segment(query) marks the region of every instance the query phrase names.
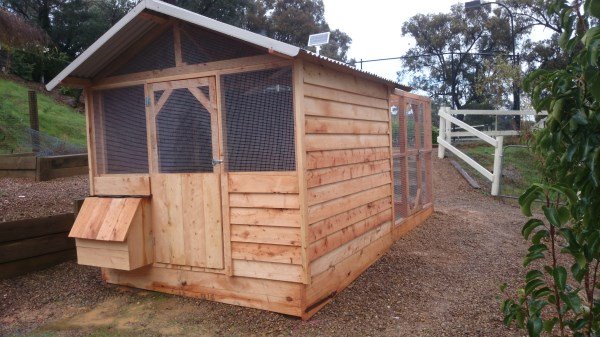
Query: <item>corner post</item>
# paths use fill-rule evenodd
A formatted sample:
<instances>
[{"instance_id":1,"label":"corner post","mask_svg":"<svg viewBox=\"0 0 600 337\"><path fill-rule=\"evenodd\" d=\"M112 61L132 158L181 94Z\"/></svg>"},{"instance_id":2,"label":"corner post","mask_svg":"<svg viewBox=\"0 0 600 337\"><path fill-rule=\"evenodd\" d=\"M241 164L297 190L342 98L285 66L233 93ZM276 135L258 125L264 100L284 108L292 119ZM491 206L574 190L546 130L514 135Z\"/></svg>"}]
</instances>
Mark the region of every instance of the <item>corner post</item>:
<instances>
[{"instance_id":1,"label":"corner post","mask_svg":"<svg viewBox=\"0 0 600 337\"><path fill-rule=\"evenodd\" d=\"M439 129L438 140L440 139L442 140L446 140L446 120L441 116L440 115L439 125ZM441 145L439 141L438 142L438 158L442 159L445 158L445 149L443 145ZM445 108L441 107L439 111L441 114L441 112L445 112Z\"/></svg>"},{"instance_id":2,"label":"corner post","mask_svg":"<svg viewBox=\"0 0 600 337\"><path fill-rule=\"evenodd\" d=\"M503 136L499 136L495 138L497 142L494 155L493 177L492 188L491 194L494 196L498 196L500 192L500 187L502 171L503 147Z\"/></svg>"}]
</instances>

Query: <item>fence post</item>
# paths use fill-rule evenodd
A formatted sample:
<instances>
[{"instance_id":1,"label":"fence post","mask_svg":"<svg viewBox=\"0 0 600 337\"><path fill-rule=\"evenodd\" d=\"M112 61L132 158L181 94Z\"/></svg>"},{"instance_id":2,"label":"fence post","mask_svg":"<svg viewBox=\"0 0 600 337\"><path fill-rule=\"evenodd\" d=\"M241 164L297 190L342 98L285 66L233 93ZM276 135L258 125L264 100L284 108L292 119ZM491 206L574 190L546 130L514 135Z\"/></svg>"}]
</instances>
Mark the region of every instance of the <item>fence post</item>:
<instances>
[{"instance_id":1,"label":"fence post","mask_svg":"<svg viewBox=\"0 0 600 337\"><path fill-rule=\"evenodd\" d=\"M439 130L438 139L440 139L445 140L446 138L445 134L446 128L446 120L441 116L440 115L439 126ZM438 158L443 159L445 156L445 149L443 145L438 142ZM439 111L444 113L444 107L441 107Z\"/></svg>"},{"instance_id":2,"label":"fence post","mask_svg":"<svg viewBox=\"0 0 600 337\"><path fill-rule=\"evenodd\" d=\"M445 141L446 140L450 145L452 141L452 124L450 121L446 121L445 125L446 127L445 135L446 137ZM450 107L445 107L445 112L450 115L451 109Z\"/></svg>"},{"instance_id":3,"label":"fence post","mask_svg":"<svg viewBox=\"0 0 600 337\"><path fill-rule=\"evenodd\" d=\"M493 172L493 176L492 189L491 194L494 196L498 196L500 192L500 188L502 171L503 147L503 136L496 137L497 144L495 150L494 157Z\"/></svg>"},{"instance_id":4,"label":"fence post","mask_svg":"<svg viewBox=\"0 0 600 337\"><path fill-rule=\"evenodd\" d=\"M29 111L30 127L33 131L31 132L32 148L32 152L38 153L40 149L39 124L39 120L37 100L37 95L36 91L30 90L28 93L29 107Z\"/></svg>"}]
</instances>

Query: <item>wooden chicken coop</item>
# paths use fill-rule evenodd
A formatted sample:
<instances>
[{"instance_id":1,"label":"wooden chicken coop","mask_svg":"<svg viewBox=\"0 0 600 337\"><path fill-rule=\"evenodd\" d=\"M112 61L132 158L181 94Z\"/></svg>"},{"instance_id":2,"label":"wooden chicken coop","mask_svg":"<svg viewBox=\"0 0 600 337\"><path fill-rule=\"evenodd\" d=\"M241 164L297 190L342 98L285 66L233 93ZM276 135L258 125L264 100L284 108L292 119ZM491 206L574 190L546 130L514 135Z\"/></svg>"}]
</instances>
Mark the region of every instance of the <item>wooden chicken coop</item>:
<instances>
[{"instance_id":1,"label":"wooden chicken coop","mask_svg":"<svg viewBox=\"0 0 600 337\"><path fill-rule=\"evenodd\" d=\"M284 43L234 27L156 0L144 0L47 85L49 91L60 84L85 88L90 176L90 197L86 199L69 236L76 238L78 263L101 267L105 282L228 303L309 318L386 252L398 237L426 219L432 212L430 100L408 92L407 87Z\"/></svg>"}]
</instances>

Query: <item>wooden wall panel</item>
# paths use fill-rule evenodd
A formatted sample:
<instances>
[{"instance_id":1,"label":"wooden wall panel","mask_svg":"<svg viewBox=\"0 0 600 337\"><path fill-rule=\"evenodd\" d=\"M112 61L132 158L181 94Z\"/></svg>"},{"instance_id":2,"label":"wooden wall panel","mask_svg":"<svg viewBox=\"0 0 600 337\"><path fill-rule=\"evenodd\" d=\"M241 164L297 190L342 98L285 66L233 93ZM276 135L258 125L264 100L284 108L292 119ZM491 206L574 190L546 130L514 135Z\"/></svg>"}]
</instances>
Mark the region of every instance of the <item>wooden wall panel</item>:
<instances>
[{"instance_id":1,"label":"wooden wall panel","mask_svg":"<svg viewBox=\"0 0 600 337\"><path fill-rule=\"evenodd\" d=\"M239 305L278 312L301 317L301 304L303 285L290 282L276 281L265 279L242 277L231 277L219 274L157 267L141 268L131 272L123 272L116 270L103 270L103 276L108 283L125 284L139 288L217 301L230 304ZM238 265L239 269L248 267Z\"/></svg>"},{"instance_id":2,"label":"wooden wall panel","mask_svg":"<svg viewBox=\"0 0 600 337\"><path fill-rule=\"evenodd\" d=\"M305 133L305 147L307 158L307 175L308 231L310 271L312 279L350 258L360 251L387 236L391 237L392 209L392 174L390 156L390 119L387 87L347 74L335 72L318 65L305 63L304 91Z\"/></svg>"},{"instance_id":3,"label":"wooden wall panel","mask_svg":"<svg viewBox=\"0 0 600 337\"><path fill-rule=\"evenodd\" d=\"M231 241L232 275L238 277L246 277L250 278L304 283L305 278L303 274L301 242L301 224L298 175L294 172L261 172L257 173L228 173L229 202L229 216Z\"/></svg>"}]
</instances>

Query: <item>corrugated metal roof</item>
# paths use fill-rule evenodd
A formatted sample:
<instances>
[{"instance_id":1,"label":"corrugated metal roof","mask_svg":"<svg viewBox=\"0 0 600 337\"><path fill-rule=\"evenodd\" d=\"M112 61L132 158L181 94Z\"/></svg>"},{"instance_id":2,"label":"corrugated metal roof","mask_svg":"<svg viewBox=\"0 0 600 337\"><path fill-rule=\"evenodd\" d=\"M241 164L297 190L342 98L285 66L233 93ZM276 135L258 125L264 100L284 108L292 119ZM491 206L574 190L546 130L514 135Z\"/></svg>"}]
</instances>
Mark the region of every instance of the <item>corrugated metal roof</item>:
<instances>
[{"instance_id":1,"label":"corrugated metal roof","mask_svg":"<svg viewBox=\"0 0 600 337\"><path fill-rule=\"evenodd\" d=\"M411 87L404 85L390 79L381 76L371 72L356 68L346 63L327 57L317 54L311 51L305 49L301 49L301 53L310 57L317 60L324 61L337 66L341 67L346 68L351 71L360 73L366 77L369 77L378 81L385 82L398 88L407 91L411 91L412 89Z\"/></svg>"},{"instance_id":2,"label":"corrugated metal roof","mask_svg":"<svg viewBox=\"0 0 600 337\"><path fill-rule=\"evenodd\" d=\"M252 44L291 57L297 57L299 53L310 58L328 63L362 75L409 91L410 88L372 73L360 70L346 64L276 40L214 20L196 13L156 0L143 0L133 9L95 42L45 86L50 91L68 76L90 79L96 75L144 35L160 24L156 22L139 16L141 12L147 10L175 18Z\"/></svg>"}]
</instances>

